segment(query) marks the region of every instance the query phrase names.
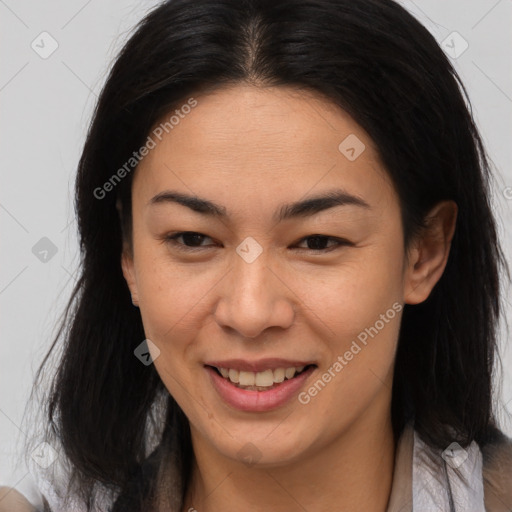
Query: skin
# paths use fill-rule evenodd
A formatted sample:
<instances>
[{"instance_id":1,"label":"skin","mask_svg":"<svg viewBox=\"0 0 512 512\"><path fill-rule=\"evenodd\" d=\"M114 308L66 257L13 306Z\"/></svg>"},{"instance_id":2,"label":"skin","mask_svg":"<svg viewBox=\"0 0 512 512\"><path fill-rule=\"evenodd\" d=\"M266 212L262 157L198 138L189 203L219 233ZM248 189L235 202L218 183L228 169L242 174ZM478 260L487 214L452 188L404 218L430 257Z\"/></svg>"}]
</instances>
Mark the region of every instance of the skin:
<instances>
[{"instance_id":1,"label":"skin","mask_svg":"<svg viewBox=\"0 0 512 512\"><path fill-rule=\"evenodd\" d=\"M0 487L0 512L36 512L36 510L19 492L12 488L4 487Z\"/></svg>"},{"instance_id":2,"label":"skin","mask_svg":"<svg viewBox=\"0 0 512 512\"><path fill-rule=\"evenodd\" d=\"M264 88L251 85L236 85L195 96L199 104L166 135L138 166L133 183L133 246L126 245L122 258L123 272L135 304L139 306L147 336L161 351L154 364L165 385L189 418L195 459L192 481L183 510L213 511L258 510L319 512L328 510L385 511L391 490L395 448L390 411L393 368L401 315L397 314L307 405L295 399L271 412L240 412L224 403L211 385L203 362L232 358L256 360L271 356L316 362L317 367L303 389L307 389L343 355L361 332L373 325L394 304L416 304L425 300L442 274L447 261L457 213L455 202L441 202L430 211L430 227L405 250L398 197L369 136L343 111L319 95L285 87ZM340 188L364 200L370 208L348 205L333 207L308 217L296 217L277 223L271 218L281 205ZM168 189L208 199L226 208L228 216L219 220L172 202L149 205L151 198ZM193 231L206 235L196 252L181 251L164 237L178 231ZM250 264L238 255L235 248L249 235L259 243L263 252ZM337 147L351 133L367 147L358 158L350 162ZM253 464L246 464L239 453L249 442L256 447L259 459ZM321 251L308 244L307 237L317 234L332 237ZM336 239L348 240L350 244L336 245Z\"/></svg>"}]
</instances>

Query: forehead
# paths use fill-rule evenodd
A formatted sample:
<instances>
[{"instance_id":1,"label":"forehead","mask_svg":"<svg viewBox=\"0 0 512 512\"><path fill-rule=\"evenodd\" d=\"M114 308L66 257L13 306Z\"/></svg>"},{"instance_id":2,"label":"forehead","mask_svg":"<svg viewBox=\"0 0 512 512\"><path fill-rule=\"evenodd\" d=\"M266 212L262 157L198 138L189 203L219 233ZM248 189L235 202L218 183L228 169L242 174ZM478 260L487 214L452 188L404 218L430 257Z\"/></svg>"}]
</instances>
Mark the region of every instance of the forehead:
<instances>
[{"instance_id":1,"label":"forehead","mask_svg":"<svg viewBox=\"0 0 512 512\"><path fill-rule=\"evenodd\" d=\"M272 87L264 88L248 85L239 85L222 88L210 93L194 96L197 105L175 119L171 129L168 125L158 138L150 134L157 144L138 166L134 179L134 192L147 200L166 188L179 189L205 197L214 195L224 205L241 199L256 204L261 203L262 197L275 196L281 200L296 199L325 188L340 186L375 203L390 198L394 193L389 178L380 161L372 140L366 133L347 113L320 95L287 87ZM165 116L155 127L169 120L174 111Z\"/></svg>"}]
</instances>

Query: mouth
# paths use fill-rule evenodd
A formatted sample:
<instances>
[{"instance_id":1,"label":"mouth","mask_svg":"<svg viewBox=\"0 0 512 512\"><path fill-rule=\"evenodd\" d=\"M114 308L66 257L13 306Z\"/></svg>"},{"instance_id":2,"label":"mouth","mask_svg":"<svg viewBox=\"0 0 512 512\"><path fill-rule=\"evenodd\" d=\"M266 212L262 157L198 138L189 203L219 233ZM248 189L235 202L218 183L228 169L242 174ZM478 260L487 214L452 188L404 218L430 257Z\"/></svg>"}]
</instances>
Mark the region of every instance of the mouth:
<instances>
[{"instance_id":1,"label":"mouth","mask_svg":"<svg viewBox=\"0 0 512 512\"><path fill-rule=\"evenodd\" d=\"M265 370L257 372L240 370L233 368L218 367L206 365L216 372L221 377L228 381L234 386L240 389L251 391L267 391L275 388L285 381L297 378L300 375L316 365L312 364L306 364L308 365L281 367L273 369L269 368Z\"/></svg>"},{"instance_id":2,"label":"mouth","mask_svg":"<svg viewBox=\"0 0 512 512\"><path fill-rule=\"evenodd\" d=\"M223 402L235 409L247 412L266 412L283 406L288 403L306 386L306 382L318 367L317 364L277 360L255 363L249 363L237 360L208 364L204 365L214 389Z\"/></svg>"}]
</instances>

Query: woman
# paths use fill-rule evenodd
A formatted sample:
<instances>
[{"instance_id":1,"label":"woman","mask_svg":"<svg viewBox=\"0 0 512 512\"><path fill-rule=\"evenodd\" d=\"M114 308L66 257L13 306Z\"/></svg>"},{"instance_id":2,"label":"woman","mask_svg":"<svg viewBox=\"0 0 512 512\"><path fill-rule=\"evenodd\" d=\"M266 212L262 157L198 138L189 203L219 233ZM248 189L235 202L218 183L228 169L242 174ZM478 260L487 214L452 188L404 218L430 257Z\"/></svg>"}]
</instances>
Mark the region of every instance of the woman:
<instances>
[{"instance_id":1,"label":"woman","mask_svg":"<svg viewBox=\"0 0 512 512\"><path fill-rule=\"evenodd\" d=\"M176 511L260 510L469 511L504 511L512 508L512 443L499 429L493 404L492 379L496 356L496 328L500 315L500 272L506 269L489 203L490 168L458 77L431 34L393 0L289 0L180 0L164 2L145 18L119 55L100 97L80 162L75 188L83 269L63 323L64 349L47 404L49 445L58 447L59 459L38 477L45 510Z\"/></svg>"}]
</instances>

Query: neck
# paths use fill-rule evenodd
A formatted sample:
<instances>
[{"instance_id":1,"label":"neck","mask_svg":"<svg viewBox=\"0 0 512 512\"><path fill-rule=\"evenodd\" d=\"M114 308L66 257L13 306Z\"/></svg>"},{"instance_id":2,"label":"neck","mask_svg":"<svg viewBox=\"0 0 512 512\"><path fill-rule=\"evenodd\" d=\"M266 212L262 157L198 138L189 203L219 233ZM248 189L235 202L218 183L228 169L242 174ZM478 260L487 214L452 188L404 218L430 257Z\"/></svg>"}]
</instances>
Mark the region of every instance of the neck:
<instances>
[{"instance_id":1,"label":"neck","mask_svg":"<svg viewBox=\"0 0 512 512\"><path fill-rule=\"evenodd\" d=\"M333 442L302 456L301 460L291 464L269 468L251 467L224 457L209 446L193 431L192 438L196 458L183 512L203 512L243 510L271 510L275 512L288 512L292 510L306 510L310 512L325 512L333 510L343 510L371 512L382 512L386 510L391 491L394 466L395 444L390 415L376 422L374 417L370 421L360 418Z\"/></svg>"}]
</instances>

